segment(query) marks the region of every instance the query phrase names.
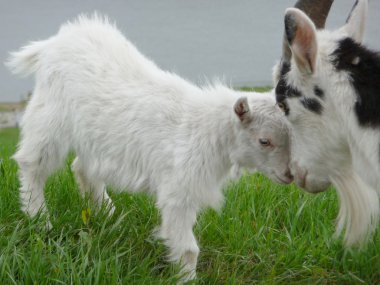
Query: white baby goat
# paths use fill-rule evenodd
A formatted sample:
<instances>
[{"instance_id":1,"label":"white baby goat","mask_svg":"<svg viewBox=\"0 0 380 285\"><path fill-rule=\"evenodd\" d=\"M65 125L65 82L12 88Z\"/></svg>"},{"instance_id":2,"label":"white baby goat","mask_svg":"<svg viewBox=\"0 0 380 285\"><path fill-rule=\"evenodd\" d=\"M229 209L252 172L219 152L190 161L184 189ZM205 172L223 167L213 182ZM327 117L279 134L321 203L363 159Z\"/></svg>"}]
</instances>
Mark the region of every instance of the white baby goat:
<instances>
[{"instance_id":1,"label":"white baby goat","mask_svg":"<svg viewBox=\"0 0 380 285\"><path fill-rule=\"evenodd\" d=\"M198 212L205 207L219 208L223 202L222 185L231 172L236 172L242 167L259 170L278 182L290 183L292 179L288 168L289 158L288 132L285 117L276 105L274 95L237 92L222 86L202 88L193 85L173 74L161 70L144 56L108 21L97 16L83 17L74 22L63 25L56 35L44 41L35 42L12 54L8 66L16 73L28 74L35 73L36 79L35 89L22 121L21 143L14 157L18 163L21 182L21 201L23 210L32 216L44 208L43 188L46 178L61 165L70 150L74 150L77 156L72 166L82 193L89 192L95 201L108 203L112 211L112 203L105 189L105 185L111 185L120 190L137 191L146 191L156 196L157 206L161 211L162 219L159 235L170 249L170 260L181 262L190 279L194 277L199 249L192 230Z\"/></svg>"},{"instance_id":2,"label":"white baby goat","mask_svg":"<svg viewBox=\"0 0 380 285\"><path fill-rule=\"evenodd\" d=\"M290 46L291 58L286 58L289 53L285 50L282 62L275 71L277 85L276 90L277 102L283 110L292 126L292 165L296 183L310 192L322 192L332 183L336 186L341 204L338 219L337 234L345 228L345 242L349 245L365 240L376 228L379 215L380 171L380 55L368 49L361 44L363 36L368 4L366 0L358 0L345 25L337 31L317 30L308 16L298 9L291 8L286 11L285 19L286 43L284 47Z\"/></svg>"}]
</instances>

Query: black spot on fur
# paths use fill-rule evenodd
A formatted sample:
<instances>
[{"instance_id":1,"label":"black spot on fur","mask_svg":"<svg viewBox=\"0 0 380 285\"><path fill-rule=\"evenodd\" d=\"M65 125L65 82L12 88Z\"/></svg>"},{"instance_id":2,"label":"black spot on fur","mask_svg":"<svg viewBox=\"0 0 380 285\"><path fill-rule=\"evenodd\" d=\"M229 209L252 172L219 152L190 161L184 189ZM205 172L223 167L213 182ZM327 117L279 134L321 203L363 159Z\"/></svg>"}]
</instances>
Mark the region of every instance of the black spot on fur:
<instances>
[{"instance_id":1,"label":"black spot on fur","mask_svg":"<svg viewBox=\"0 0 380 285\"><path fill-rule=\"evenodd\" d=\"M324 97L324 91L317 86L315 86L314 89L314 94L318 97L323 99Z\"/></svg>"},{"instance_id":2,"label":"black spot on fur","mask_svg":"<svg viewBox=\"0 0 380 285\"><path fill-rule=\"evenodd\" d=\"M332 62L337 70L347 72L350 76L351 83L357 94L357 99L354 108L360 125L370 127L380 127L380 57L379 53L374 52L359 44L350 38L345 38L338 43L338 48L334 51L332 55L334 59ZM359 61L354 59L359 58Z\"/></svg>"},{"instance_id":3,"label":"black spot on fur","mask_svg":"<svg viewBox=\"0 0 380 285\"><path fill-rule=\"evenodd\" d=\"M277 96L277 93L279 97L283 97L283 99L291 97L298 97L302 96L301 92L296 88L292 86L287 83L285 78L287 73L290 71L290 64L286 62L283 62L281 68L280 79L275 90Z\"/></svg>"},{"instance_id":4,"label":"black spot on fur","mask_svg":"<svg viewBox=\"0 0 380 285\"><path fill-rule=\"evenodd\" d=\"M287 84L286 80L283 78L281 78L277 85L275 90L276 94L279 98L278 99L282 98L283 101L286 98L297 97L301 97L302 95L300 91L294 87L291 86Z\"/></svg>"},{"instance_id":5,"label":"black spot on fur","mask_svg":"<svg viewBox=\"0 0 380 285\"><path fill-rule=\"evenodd\" d=\"M307 109L310 111L320 115L322 113L323 109L322 105L318 101L318 100L310 98L308 98L304 97L300 99L301 104Z\"/></svg>"},{"instance_id":6,"label":"black spot on fur","mask_svg":"<svg viewBox=\"0 0 380 285\"><path fill-rule=\"evenodd\" d=\"M289 63L285 61L281 61L281 69L280 73L281 77L284 77L290 70L290 63Z\"/></svg>"},{"instance_id":7,"label":"black spot on fur","mask_svg":"<svg viewBox=\"0 0 380 285\"><path fill-rule=\"evenodd\" d=\"M275 89L276 99L277 103L282 103L286 108L287 104L284 102L286 98L292 98L301 97L302 93L296 88L290 85L286 82L286 75L290 70L290 64L287 62L282 62L281 65L280 78ZM285 109L285 114L288 115L289 113L289 109Z\"/></svg>"}]
</instances>

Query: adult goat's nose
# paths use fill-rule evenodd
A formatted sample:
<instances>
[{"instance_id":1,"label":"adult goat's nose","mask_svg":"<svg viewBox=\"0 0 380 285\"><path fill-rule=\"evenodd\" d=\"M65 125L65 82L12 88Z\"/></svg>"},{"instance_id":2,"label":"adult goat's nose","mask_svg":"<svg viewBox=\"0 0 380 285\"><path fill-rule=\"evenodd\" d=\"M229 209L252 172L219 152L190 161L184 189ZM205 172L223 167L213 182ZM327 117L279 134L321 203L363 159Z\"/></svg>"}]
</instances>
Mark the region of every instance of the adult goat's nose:
<instances>
[{"instance_id":1,"label":"adult goat's nose","mask_svg":"<svg viewBox=\"0 0 380 285\"><path fill-rule=\"evenodd\" d=\"M294 177L291 173L291 172L290 168L288 168L284 175L286 177L291 181L293 181Z\"/></svg>"}]
</instances>

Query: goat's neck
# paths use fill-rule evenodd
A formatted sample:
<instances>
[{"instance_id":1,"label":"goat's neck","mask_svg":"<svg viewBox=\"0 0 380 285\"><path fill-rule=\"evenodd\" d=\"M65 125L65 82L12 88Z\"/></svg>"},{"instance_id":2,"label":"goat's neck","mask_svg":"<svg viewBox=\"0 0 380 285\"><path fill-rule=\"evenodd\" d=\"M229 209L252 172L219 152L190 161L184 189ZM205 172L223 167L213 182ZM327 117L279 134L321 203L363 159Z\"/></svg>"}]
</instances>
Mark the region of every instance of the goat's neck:
<instances>
[{"instance_id":1,"label":"goat's neck","mask_svg":"<svg viewBox=\"0 0 380 285\"><path fill-rule=\"evenodd\" d=\"M335 133L339 133L338 137L345 141L349 148L350 162L354 171L360 176L362 180L374 189L380 194L380 175L380 156L379 152L380 138L380 133L378 129L366 126L360 126L358 119L353 107L356 102L356 94L350 89L345 88L345 89L340 88L334 91L334 96L331 96L334 108L328 111L335 117L330 118L330 122L338 122L331 127L335 129Z\"/></svg>"},{"instance_id":2,"label":"goat's neck","mask_svg":"<svg viewBox=\"0 0 380 285\"><path fill-rule=\"evenodd\" d=\"M213 98L213 91L204 91L204 100L200 100L191 107L193 111L189 113L188 122L188 129L193 131L190 136L189 147L195 146L198 149L194 152L195 158L203 162L200 168L205 170L214 172L214 177L218 180L224 180L230 172L232 165L230 157L231 149L236 145L236 138L234 125L237 119L233 110L233 106L238 97L234 95L233 91L229 94L218 93L217 98Z\"/></svg>"},{"instance_id":3,"label":"goat's neck","mask_svg":"<svg viewBox=\"0 0 380 285\"><path fill-rule=\"evenodd\" d=\"M379 173L380 169L379 142L379 135L373 132L369 133L365 131L361 130L361 132L354 132L354 134L350 133L349 143L351 152L353 167L355 170L367 184L371 185L377 192L380 196L380 180Z\"/></svg>"},{"instance_id":4,"label":"goat's neck","mask_svg":"<svg viewBox=\"0 0 380 285\"><path fill-rule=\"evenodd\" d=\"M379 174L380 170L380 156L379 152L380 134L379 129L373 129L370 127L364 127L359 125L356 115L352 109L346 114L347 118L346 127L348 144L350 149L352 164L354 170L366 184L370 185L380 196L380 178Z\"/></svg>"}]
</instances>

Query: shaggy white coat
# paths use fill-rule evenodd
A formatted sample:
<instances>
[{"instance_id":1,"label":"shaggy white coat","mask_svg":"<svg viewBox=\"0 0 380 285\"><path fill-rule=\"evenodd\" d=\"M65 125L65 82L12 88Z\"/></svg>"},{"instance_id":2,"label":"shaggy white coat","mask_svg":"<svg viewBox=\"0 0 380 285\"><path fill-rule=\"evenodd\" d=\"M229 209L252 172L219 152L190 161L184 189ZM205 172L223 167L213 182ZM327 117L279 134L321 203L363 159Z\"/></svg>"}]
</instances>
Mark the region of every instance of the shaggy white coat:
<instances>
[{"instance_id":1,"label":"shaggy white coat","mask_svg":"<svg viewBox=\"0 0 380 285\"><path fill-rule=\"evenodd\" d=\"M97 202L105 201L113 212L112 203L105 189L105 185L111 185L121 191L147 191L155 196L163 218L159 234L170 250L170 258L174 261L181 261L185 272L190 272L188 278L194 278L199 249L192 230L198 212L205 207L219 208L223 200L222 186L231 172L238 173L241 167L262 171L274 180L289 183L292 179L288 169L289 157L288 129L283 115L276 105L274 95L237 92L222 86L199 88L173 74L163 71L145 57L108 21L97 16L89 17L81 16L74 22L63 25L58 34L44 41L35 42L12 54L8 65L15 73L28 74L35 73L36 79L35 89L22 121L21 141L17 153L13 156L20 166L19 174L22 186L20 192L23 210L32 216L44 207L43 189L46 178L62 164L68 152L73 149L77 156L72 166L82 193L89 192Z\"/></svg>"}]
</instances>

